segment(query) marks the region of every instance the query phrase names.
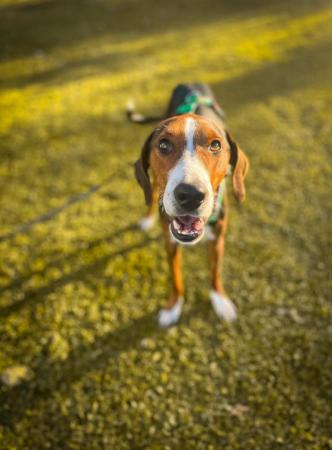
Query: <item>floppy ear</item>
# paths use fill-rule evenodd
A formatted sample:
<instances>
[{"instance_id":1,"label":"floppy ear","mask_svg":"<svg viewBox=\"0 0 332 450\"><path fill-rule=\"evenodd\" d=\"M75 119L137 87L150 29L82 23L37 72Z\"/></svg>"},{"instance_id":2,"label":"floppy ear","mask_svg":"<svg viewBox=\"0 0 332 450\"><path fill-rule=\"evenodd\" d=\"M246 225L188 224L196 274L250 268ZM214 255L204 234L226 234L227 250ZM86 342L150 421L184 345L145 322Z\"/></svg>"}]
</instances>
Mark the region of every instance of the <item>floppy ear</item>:
<instances>
[{"instance_id":1,"label":"floppy ear","mask_svg":"<svg viewBox=\"0 0 332 450\"><path fill-rule=\"evenodd\" d=\"M245 154L239 147L230 134L226 130L226 135L230 146L231 156L230 163L232 167L233 173L232 177L233 187L233 191L234 195L239 202L244 201L246 194L244 182L244 179L249 169L249 161Z\"/></svg>"},{"instance_id":2,"label":"floppy ear","mask_svg":"<svg viewBox=\"0 0 332 450\"><path fill-rule=\"evenodd\" d=\"M143 190L145 197L145 202L147 206L150 206L152 202L152 189L150 180L148 172L149 164L150 149L150 145L152 138L153 134L152 132L145 142L143 146L141 151L141 155L140 159L136 161L134 165L135 169L135 176L137 181Z\"/></svg>"}]
</instances>

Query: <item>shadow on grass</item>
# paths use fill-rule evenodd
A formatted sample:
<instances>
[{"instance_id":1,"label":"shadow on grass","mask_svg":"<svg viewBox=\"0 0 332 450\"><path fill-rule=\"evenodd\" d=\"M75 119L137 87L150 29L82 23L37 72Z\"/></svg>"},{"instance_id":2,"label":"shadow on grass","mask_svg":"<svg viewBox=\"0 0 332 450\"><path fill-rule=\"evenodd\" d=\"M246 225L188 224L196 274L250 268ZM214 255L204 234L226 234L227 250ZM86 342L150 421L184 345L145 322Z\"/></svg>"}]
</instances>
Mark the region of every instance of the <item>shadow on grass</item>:
<instances>
[{"instance_id":1,"label":"shadow on grass","mask_svg":"<svg viewBox=\"0 0 332 450\"><path fill-rule=\"evenodd\" d=\"M263 67L222 83L222 90L216 85L217 94L221 93L220 98L226 102L229 97L229 104L236 103L242 95L246 101L253 99L260 100L261 92L267 90L279 92L277 86L282 85L287 85L289 89L297 84L304 82L304 78L308 84L312 79L306 68L310 66L314 68L316 63L322 64L324 69L328 66L329 58L328 53L329 49L327 42L318 47L318 55L315 51L316 47L298 48L285 55L285 61L269 62L265 63ZM127 50L110 51L106 54L91 56L77 60L66 61L60 62L58 66L39 73L14 77L7 80L2 80L1 89L20 88L35 84L60 85L73 80L77 81L105 73L114 75L123 73L142 56L156 57L158 53L158 45L150 45L146 48L131 51L129 43ZM138 35L144 35L155 32L152 26L148 31L139 30ZM187 27L191 26L194 33L195 22L186 21ZM135 39L129 35L133 30L127 30L129 39ZM177 17L173 26L178 32L176 25ZM161 32L160 26L156 31ZM293 77L288 77L291 72ZM212 19L216 21L216 15ZM115 28L111 28L113 34ZM325 57L321 58L323 52ZM280 2L281 7L284 2ZM239 84L242 89L238 89Z\"/></svg>"},{"instance_id":2,"label":"shadow on grass","mask_svg":"<svg viewBox=\"0 0 332 450\"><path fill-rule=\"evenodd\" d=\"M78 379L91 370L97 370L108 364L114 363L119 355L129 349L137 347L143 338L159 332L155 319L156 313L150 313L130 322L127 324L101 338L99 338L91 345L83 345L72 351L64 362L52 364L45 357L40 363L39 367L35 368L35 375L36 383L33 383L32 388L28 385L22 385L9 389L2 388L0 392L0 403L3 409L0 420L3 425L12 425L23 416L27 408L31 408L35 406L49 393L50 394L63 383L69 384Z\"/></svg>"},{"instance_id":3,"label":"shadow on grass","mask_svg":"<svg viewBox=\"0 0 332 450\"><path fill-rule=\"evenodd\" d=\"M87 58L81 58L78 60L65 61L61 63L56 67L44 71L40 73L35 73L28 76L23 75L2 81L1 88L3 90L14 88L24 88L35 84L62 85L73 80L77 81L103 73L112 73L112 75L123 71L140 57L146 55L147 49L142 50L137 50L133 53L124 51L124 50L117 54L113 52L99 56L95 56Z\"/></svg>"},{"instance_id":4,"label":"shadow on grass","mask_svg":"<svg viewBox=\"0 0 332 450\"><path fill-rule=\"evenodd\" d=\"M46 52L53 49L109 35L109 39L121 40L125 39L134 40L139 36L158 34L174 30L191 28L203 22L207 23L219 19L241 14L259 15L262 9L266 13L267 6L264 0L235 0L231 2L222 2L218 0L180 0L173 6L151 0L135 1L116 1L110 2L102 0L97 1L79 0L46 0L37 2L22 4L16 4L0 7L0 28L4 43L4 52L7 57L22 57L31 55L37 50L41 49ZM288 11L298 5L300 10L308 6L308 2L301 0L294 1L295 6L283 0L278 0L272 5L273 9ZM316 8L328 3L326 0L320 0L315 3Z\"/></svg>"},{"instance_id":5,"label":"shadow on grass","mask_svg":"<svg viewBox=\"0 0 332 450\"><path fill-rule=\"evenodd\" d=\"M287 55L285 60L267 63L263 66L253 71L248 72L238 77L218 83L212 84L213 89L221 103L225 107L226 113L236 112L237 109L251 102L260 102L274 96L283 96L292 91L317 85L322 86L327 85L332 77L330 59L332 46L330 41L324 41L311 47L303 48L298 48L292 51Z\"/></svg>"},{"instance_id":6,"label":"shadow on grass","mask_svg":"<svg viewBox=\"0 0 332 450\"><path fill-rule=\"evenodd\" d=\"M159 240L161 236L157 236L153 238L149 237L145 237L138 243L121 248L105 255L89 264L81 266L76 270L64 275L45 286L25 292L23 298L11 304L0 309L0 317L6 317L12 313L16 313L29 304L34 307L37 303L44 301L49 294L71 282L84 279L88 273L92 273L101 272L107 264L110 259L120 255L125 256L133 250L143 248L151 242ZM129 231L139 230L136 224L131 224L105 237L93 241L88 244L87 248L61 256L46 266L42 271L36 272L32 272L16 280L10 284L2 288L0 292L13 291L22 288L25 282L29 280L32 276L37 274L42 277L51 268L61 268L65 259L67 261L72 261L79 257L79 253L83 251L89 251L101 244L112 240Z\"/></svg>"},{"instance_id":7,"label":"shadow on grass","mask_svg":"<svg viewBox=\"0 0 332 450\"><path fill-rule=\"evenodd\" d=\"M27 409L34 407L63 383L70 383L82 377L85 373L102 367L115 360L123 352L138 345L143 338L159 331L156 321L156 312L143 315L140 319L133 320L112 332L96 340L93 344L81 345L70 353L66 361L54 363L50 362L47 355L40 355L37 365L34 369L35 379L30 383L11 388L0 386L0 402L2 409L0 420L0 424L11 427L15 425L16 421L23 417ZM81 280L88 282L87 277L89 273L93 273L96 278L110 259L118 255L125 255L136 249L143 248L153 241L160 240L160 235L152 238L145 237L135 244L123 247L100 258L90 264L86 264L39 289L26 292L22 299L0 310L0 317L5 317L12 313L16 313L26 306L35 307L36 303L43 301L47 295L70 282ZM81 252L91 250L103 243L111 241L127 232L138 230L136 224L131 224L105 237L91 241L85 249L65 255L61 255L56 261L52 261L39 275L44 274L50 267L61 267L65 259L70 261L79 258ZM4 288L1 292L19 289L33 274L30 274L17 280ZM56 428L60 424L56 422Z\"/></svg>"},{"instance_id":8,"label":"shadow on grass","mask_svg":"<svg viewBox=\"0 0 332 450\"><path fill-rule=\"evenodd\" d=\"M62 362L51 363L46 355L41 355L37 366L33 368L35 378L30 382L12 388L0 387L0 402L3 410L0 419L0 424L11 427L24 416L27 409L34 408L47 397L51 397L55 390L59 390L66 385L70 388L70 384L80 379L90 372L102 370L108 365L115 365L117 359L123 352L140 347L142 339L149 337L155 337L166 332L160 329L157 323L157 310L143 315L139 318L132 320L106 335L96 339L92 344L82 345L72 350L66 360ZM207 302L195 302L192 308L185 313L184 323L188 323L191 317L195 316L197 312L208 308Z\"/></svg>"}]
</instances>

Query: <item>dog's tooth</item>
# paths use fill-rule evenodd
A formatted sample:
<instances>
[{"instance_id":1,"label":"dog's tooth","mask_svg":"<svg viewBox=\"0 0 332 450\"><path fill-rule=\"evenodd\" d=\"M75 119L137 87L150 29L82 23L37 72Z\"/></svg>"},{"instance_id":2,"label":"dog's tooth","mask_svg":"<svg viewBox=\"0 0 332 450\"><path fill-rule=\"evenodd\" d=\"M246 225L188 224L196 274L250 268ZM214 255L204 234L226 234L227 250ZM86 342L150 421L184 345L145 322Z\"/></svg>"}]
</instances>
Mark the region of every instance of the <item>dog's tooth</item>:
<instances>
[{"instance_id":1,"label":"dog's tooth","mask_svg":"<svg viewBox=\"0 0 332 450\"><path fill-rule=\"evenodd\" d=\"M173 225L176 230L179 230L180 229L180 225L177 220L173 220Z\"/></svg>"}]
</instances>

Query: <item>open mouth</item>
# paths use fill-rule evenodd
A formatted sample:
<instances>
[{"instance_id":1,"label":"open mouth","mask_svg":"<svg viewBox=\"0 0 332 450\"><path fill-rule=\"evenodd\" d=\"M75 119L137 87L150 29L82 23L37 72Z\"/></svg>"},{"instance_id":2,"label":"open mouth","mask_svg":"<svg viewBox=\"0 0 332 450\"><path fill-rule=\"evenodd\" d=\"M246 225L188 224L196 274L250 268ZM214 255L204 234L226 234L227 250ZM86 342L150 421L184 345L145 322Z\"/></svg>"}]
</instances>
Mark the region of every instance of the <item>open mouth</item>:
<instances>
[{"instance_id":1,"label":"open mouth","mask_svg":"<svg viewBox=\"0 0 332 450\"><path fill-rule=\"evenodd\" d=\"M182 243L194 243L200 239L203 235L204 231L204 222L202 218L197 217L189 215L184 215L175 217L171 220L170 229L172 234L176 240Z\"/></svg>"}]
</instances>

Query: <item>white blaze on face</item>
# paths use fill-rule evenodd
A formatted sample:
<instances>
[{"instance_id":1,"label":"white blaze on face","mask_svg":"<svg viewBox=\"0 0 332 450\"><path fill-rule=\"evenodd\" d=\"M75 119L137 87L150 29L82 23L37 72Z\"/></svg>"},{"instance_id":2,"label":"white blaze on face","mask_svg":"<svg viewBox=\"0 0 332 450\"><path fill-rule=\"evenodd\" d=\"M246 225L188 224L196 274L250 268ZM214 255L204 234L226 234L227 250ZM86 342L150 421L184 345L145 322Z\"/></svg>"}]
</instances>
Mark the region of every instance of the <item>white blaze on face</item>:
<instances>
[{"instance_id":1,"label":"white blaze on face","mask_svg":"<svg viewBox=\"0 0 332 450\"><path fill-rule=\"evenodd\" d=\"M189 118L186 120L185 129L185 137L186 147L185 152L186 150L192 155L194 155L195 151L194 142L194 138L196 126L196 122L193 118Z\"/></svg>"},{"instance_id":2,"label":"white blaze on face","mask_svg":"<svg viewBox=\"0 0 332 450\"><path fill-rule=\"evenodd\" d=\"M196 154L195 143L194 139L197 123L192 117L185 120L184 134L185 132L185 146L182 157L169 173L165 191L163 198L163 203L166 213L170 216L175 216L179 215L177 202L174 197L174 189L181 183L187 183L196 186L200 189L204 188L206 193L204 200L198 211L200 217L207 218L212 214L214 197L210 179L207 169Z\"/></svg>"}]
</instances>

